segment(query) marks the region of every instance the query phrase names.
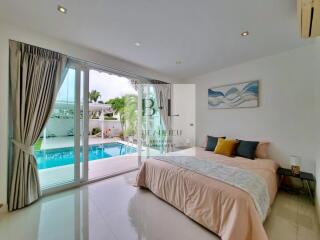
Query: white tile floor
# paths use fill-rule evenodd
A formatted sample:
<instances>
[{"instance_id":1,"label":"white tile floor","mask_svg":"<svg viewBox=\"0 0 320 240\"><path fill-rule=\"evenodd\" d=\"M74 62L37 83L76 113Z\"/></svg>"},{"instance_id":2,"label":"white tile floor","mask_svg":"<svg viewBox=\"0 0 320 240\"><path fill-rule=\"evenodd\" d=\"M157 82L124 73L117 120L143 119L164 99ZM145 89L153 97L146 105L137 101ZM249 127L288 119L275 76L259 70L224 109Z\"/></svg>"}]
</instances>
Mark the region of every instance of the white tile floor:
<instances>
[{"instance_id":1,"label":"white tile floor","mask_svg":"<svg viewBox=\"0 0 320 240\"><path fill-rule=\"evenodd\" d=\"M46 197L27 208L0 216L0 240L84 240L88 239L115 240L129 240L133 239L146 240L177 240L181 239L186 240L209 240L220 239L172 207L156 197L150 192L132 187L136 173L134 172L85 186ZM320 239L319 227L314 207L305 197L280 192L273 206L271 214L266 221L265 226L271 240L313 240Z\"/></svg>"}]
</instances>

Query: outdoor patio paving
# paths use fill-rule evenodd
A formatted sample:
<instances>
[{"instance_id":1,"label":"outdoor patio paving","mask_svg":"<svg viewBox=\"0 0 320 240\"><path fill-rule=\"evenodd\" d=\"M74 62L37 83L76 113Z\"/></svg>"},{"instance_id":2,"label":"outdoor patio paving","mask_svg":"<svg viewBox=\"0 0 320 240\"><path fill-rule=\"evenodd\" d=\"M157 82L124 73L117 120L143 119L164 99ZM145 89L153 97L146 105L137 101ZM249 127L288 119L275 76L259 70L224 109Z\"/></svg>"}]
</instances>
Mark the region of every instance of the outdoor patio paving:
<instances>
[{"instance_id":1,"label":"outdoor patio paving","mask_svg":"<svg viewBox=\"0 0 320 240\"><path fill-rule=\"evenodd\" d=\"M124 172L138 168L138 159L137 155L129 154L131 155L125 155L91 161L88 162L89 166L88 173L88 179L91 180ZM46 188L73 181L74 177L74 165L67 165L65 166L57 167L39 170L40 182L42 188Z\"/></svg>"}]
</instances>

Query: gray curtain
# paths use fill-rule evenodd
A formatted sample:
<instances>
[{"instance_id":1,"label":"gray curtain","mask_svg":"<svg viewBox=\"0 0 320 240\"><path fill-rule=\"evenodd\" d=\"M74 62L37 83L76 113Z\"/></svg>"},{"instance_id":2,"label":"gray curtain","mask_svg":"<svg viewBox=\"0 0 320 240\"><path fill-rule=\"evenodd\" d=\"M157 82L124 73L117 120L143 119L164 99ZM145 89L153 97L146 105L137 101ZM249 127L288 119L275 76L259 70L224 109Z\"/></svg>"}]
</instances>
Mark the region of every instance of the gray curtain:
<instances>
[{"instance_id":1,"label":"gray curtain","mask_svg":"<svg viewBox=\"0 0 320 240\"><path fill-rule=\"evenodd\" d=\"M168 100L171 99L171 85L169 84L151 84L154 89L158 106L161 118L163 128L168 132L171 128L171 118L169 115ZM171 139L171 135L167 135L166 142L163 144L166 144L165 148L167 152L168 151L170 150Z\"/></svg>"},{"instance_id":2,"label":"gray curtain","mask_svg":"<svg viewBox=\"0 0 320 240\"><path fill-rule=\"evenodd\" d=\"M10 93L12 125L12 151L11 158L9 162L9 197L8 201L9 211L11 211L22 208L36 201L41 196L39 181L36 159L33 155L33 146L39 137L49 117L54 104L57 93L63 81L66 70L67 57L61 54L19 42L10 41L10 58L9 63Z\"/></svg>"},{"instance_id":3,"label":"gray curtain","mask_svg":"<svg viewBox=\"0 0 320 240\"><path fill-rule=\"evenodd\" d=\"M168 115L169 111L168 106L168 99L172 98L171 97L170 84L154 84L152 85L153 87L155 92L157 103L163 123L165 129L168 130L170 129L171 125L170 118Z\"/></svg>"}]
</instances>

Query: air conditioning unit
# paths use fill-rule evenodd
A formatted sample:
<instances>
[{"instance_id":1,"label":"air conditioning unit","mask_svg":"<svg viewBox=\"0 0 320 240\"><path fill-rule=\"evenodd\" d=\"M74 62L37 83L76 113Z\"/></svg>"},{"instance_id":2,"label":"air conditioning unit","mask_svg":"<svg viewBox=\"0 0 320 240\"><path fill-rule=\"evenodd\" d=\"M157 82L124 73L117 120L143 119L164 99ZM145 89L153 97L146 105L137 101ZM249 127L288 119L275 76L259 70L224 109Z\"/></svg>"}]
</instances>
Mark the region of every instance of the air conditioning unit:
<instances>
[{"instance_id":1,"label":"air conditioning unit","mask_svg":"<svg viewBox=\"0 0 320 240\"><path fill-rule=\"evenodd\" d=\"M297 7L299 24L300 30L300 34L302 38L308 38L313 37L320 36L320 0L297 0Z\"/></svg>"}]
</instances>

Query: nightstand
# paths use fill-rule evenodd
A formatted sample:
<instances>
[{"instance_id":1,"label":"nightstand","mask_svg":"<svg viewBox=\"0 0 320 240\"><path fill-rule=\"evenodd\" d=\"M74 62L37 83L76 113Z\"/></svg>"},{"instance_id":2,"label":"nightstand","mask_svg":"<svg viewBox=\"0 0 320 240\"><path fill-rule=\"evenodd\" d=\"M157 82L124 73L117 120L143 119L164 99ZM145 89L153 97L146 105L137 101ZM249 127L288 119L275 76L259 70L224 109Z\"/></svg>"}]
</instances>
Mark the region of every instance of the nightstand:
<instances>
[{"instance_id":1,"label":"nightstand","mask_svg":"<svg viewBox=\"0 0 320 240\"><path fill-rule=\"evenodd\" d=\"M280 179L280 186L281 188L281 183L284 177L292 177L300 179L303 185L303 187L305 186L304 183L306 183L309 197L314 204L314 198L313 193L311 188L311 184L312 182L315 183L315 179L312 173L302 172L298 175L293 175L291 169L281 168L282 167L278 168L277 173L279 175Z\"/></svg>"}]
</instances>

